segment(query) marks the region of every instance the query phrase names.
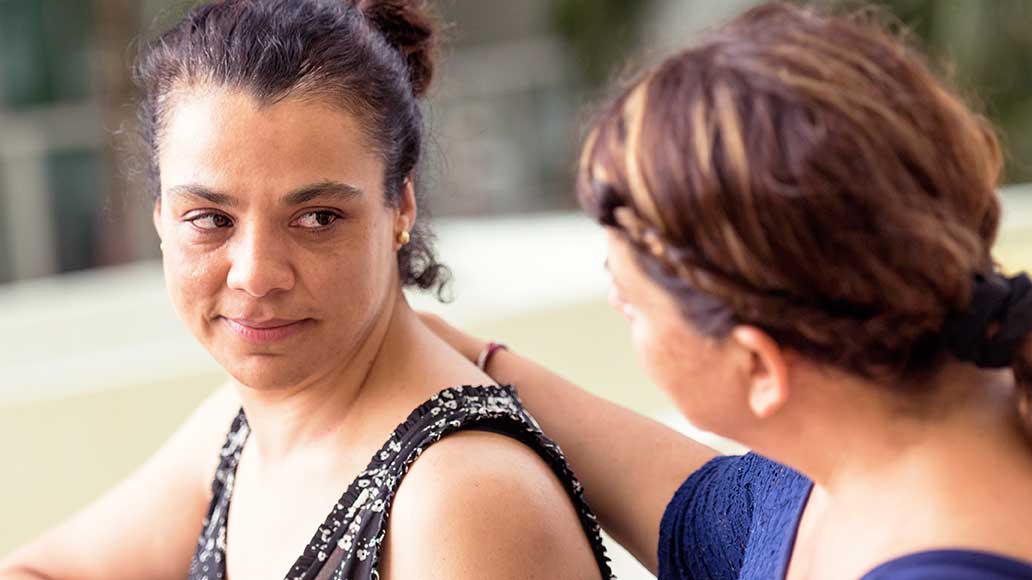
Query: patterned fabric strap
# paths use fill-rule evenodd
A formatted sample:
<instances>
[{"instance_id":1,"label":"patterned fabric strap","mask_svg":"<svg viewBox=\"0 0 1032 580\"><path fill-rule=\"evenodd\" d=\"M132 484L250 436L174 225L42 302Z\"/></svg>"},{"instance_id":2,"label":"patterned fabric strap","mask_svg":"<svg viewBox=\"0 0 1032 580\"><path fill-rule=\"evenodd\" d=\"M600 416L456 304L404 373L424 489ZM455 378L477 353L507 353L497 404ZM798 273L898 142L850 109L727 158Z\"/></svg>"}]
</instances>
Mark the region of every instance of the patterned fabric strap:
<instances>
[{"instance_id":1,"label":"patterned fabric strap","mask_svg":"<svg viewBox=\"0 0 1032 580\"><path fill-rule=\"evenodd\" d=\"M377 566L392 500L403 477L424 450L447 435L462 430L484 430L514 438L536 451L559 477L576 509L603 578L614 578L609 566L597 519L585 501L583 490L558 446L543 434L538 424L525 410L513 388L506 386L463 387L445 389L414 410L405 422L398 426L387 441L343 494L287 575L286 580L362 580L378 578ZM190 580L223 580L225 567L225 522L237 463L249 430L242 410L230 432L213 485L213 498L191 569Z\"/></svg>"}]
</instances>

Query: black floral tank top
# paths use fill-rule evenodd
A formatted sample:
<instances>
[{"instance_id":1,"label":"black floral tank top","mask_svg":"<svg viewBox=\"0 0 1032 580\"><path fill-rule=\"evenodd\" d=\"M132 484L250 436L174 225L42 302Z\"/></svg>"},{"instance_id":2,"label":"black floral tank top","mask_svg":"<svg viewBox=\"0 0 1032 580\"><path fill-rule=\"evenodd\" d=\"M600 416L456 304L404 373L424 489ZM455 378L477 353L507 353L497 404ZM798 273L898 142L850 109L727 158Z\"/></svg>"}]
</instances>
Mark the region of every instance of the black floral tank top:
<instances>
[{"instance_id":1,"label":"black floral tank top","mask_svg":"<svg viewBox=\"0 0 1032 580\"><path fill-rule=\"evenodd\" d=\"M506 386L464 387L446 389L418 407L395 430L334 506L305 549L285 576L285 580L378 580L377 563L386 530L387 518L395 492L408 469L425 449L448 434L463 430L490 431L516 439L536 451L559 477L575 507L584 531L591 545L603 579L613 578L600 534L599 523L584 499L583 490L558 446L543 434L539 426L524 408L513 388ZM239 459L250 430L242 408L230 429L212 485L213 495L190 568L189 580L223 580L225 575L226 521Z\"/></svg>"}]
</instances>

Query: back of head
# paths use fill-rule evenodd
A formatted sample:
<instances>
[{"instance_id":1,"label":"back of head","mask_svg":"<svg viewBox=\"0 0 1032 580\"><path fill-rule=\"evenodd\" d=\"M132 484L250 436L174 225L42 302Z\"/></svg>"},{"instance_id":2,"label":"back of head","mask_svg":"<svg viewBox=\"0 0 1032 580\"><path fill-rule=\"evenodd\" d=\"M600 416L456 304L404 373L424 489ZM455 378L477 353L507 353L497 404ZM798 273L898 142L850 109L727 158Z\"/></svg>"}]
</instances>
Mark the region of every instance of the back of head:
<instances>
[{"instance_id":1,"label":"back of head","mask_svg":"<svg viewBox=\"0 0 1032 580\"><path fill-rule=\"evenodd\" d=\"M926 375L941 367L951 352L943 326L969 310L978 276L996 276L990 250L998 229L1000 205L996 192L1003 158L993 130L929 71L922 59L869 14L844 17L786 3L771 3L753 9L692 47L649 69L601 113L583 153L578 189L583 206L605 224L621 228L636 245L645 270L678 298L687 319L706 335L723 336L736 324L755 324L791 350L866 377L896 381Z\"/></svg>"},{"instance_id":2,"label":"back of head","mask_svg":"<svg viewBox=\"0 0 1032 580\"><path fill-rule=\"evenodd\" d=\"M424 126L419 100L427 93L433 77L437 35L434 18L421 0L213 0L194 7L180 22L144 48L136 67L136 79L143 93L140 109L141 126L147 146L152 195L158 198L161 179L156 157L166 120L175 107L177 92L201 86L212 86L244 90L265 106L289 98L315 98L360 118L365 131L385 163L384 189L388 206L398 204L405 181L414 177L422 152ZM424 222L417 223L411 233L411 241L398 252L402 283L423 288L440 288L447 276L446 269L435 261L430 233Z\"/></svg>"}]
</instances>

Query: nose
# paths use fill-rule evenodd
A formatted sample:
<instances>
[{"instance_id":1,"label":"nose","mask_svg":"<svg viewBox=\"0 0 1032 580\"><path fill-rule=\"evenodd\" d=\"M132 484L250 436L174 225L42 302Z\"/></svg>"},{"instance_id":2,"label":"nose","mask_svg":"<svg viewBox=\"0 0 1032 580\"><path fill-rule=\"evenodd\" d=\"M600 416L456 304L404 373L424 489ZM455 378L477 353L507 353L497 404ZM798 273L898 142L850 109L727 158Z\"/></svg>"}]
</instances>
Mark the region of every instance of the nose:
<instances>
[{"instance_id":1,"label":"nose","mask_svg":"<svg viewBox=\"0 0 1032 580\"><path fill-rule=\"evenodd\" d=\"M255 227L249 227L239 233L232 242L230 267L227 277L227 284L230 289L244 292L253 297L260 298L278 292L292 289L296 280L296 275L291 262L287 241L278 239L272 232L264 232Z\"/></svg>"}]
</instances>

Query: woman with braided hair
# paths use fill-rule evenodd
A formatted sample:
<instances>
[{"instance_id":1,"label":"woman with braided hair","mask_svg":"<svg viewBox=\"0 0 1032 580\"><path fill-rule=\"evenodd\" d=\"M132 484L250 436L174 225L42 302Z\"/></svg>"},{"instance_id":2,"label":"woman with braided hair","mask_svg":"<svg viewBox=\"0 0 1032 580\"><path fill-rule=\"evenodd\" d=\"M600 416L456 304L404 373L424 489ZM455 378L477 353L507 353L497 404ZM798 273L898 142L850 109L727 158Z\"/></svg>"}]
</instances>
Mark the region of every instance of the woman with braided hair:
<instances>
[{"instance_id":1,"label":"woman with braided hair","mask_svg":"<svg viewBox=\"0 0 1032 580\"><path fill-rule=\"evenodd\" d=\"M690 48L645 71L600 112L584 147L577 187L582 206L607 229L613 305L627 317L638 356L651 377L693 424L742 443L754 451L744 456L723 456L644 418L593 397L515 354L491 348L487 370L495 380L519 384L524 402L566 452L605 528L662 579L971 580L1032 579L1032 288L1027 275L1007 276L990 255L1000 218L1000 149L989 125L932 75L919 56L872 18L837 16L793 4L773 3L754 8ZM429 316L437 331L473 359L484 344Z\"/></svg>"},{"instance_id":2,"label":"woman with braided hair","mask_svg":"<svg viewBox=\"0 0 1032 580\"><path fill-rule=\"evenodd\" d=\"M155 225L162 241L166 280L175 309L194 335L232 377L229 385L211 397L140 471L82 512L0 563L0 579L190 579L194 580L280 578L315 580L594 579L610 577L596 521L559 449L543 435L510 387L497 385L425 327L403 298L403 286L438 289L445 272L434 258L425 224L417 215L416 175L423 129L419 102L433 78L434 21L417 0L217 0L201 4L145 50L137 72L143 95L141 118L151 157Z\"/></svg>"}]
</instances>

